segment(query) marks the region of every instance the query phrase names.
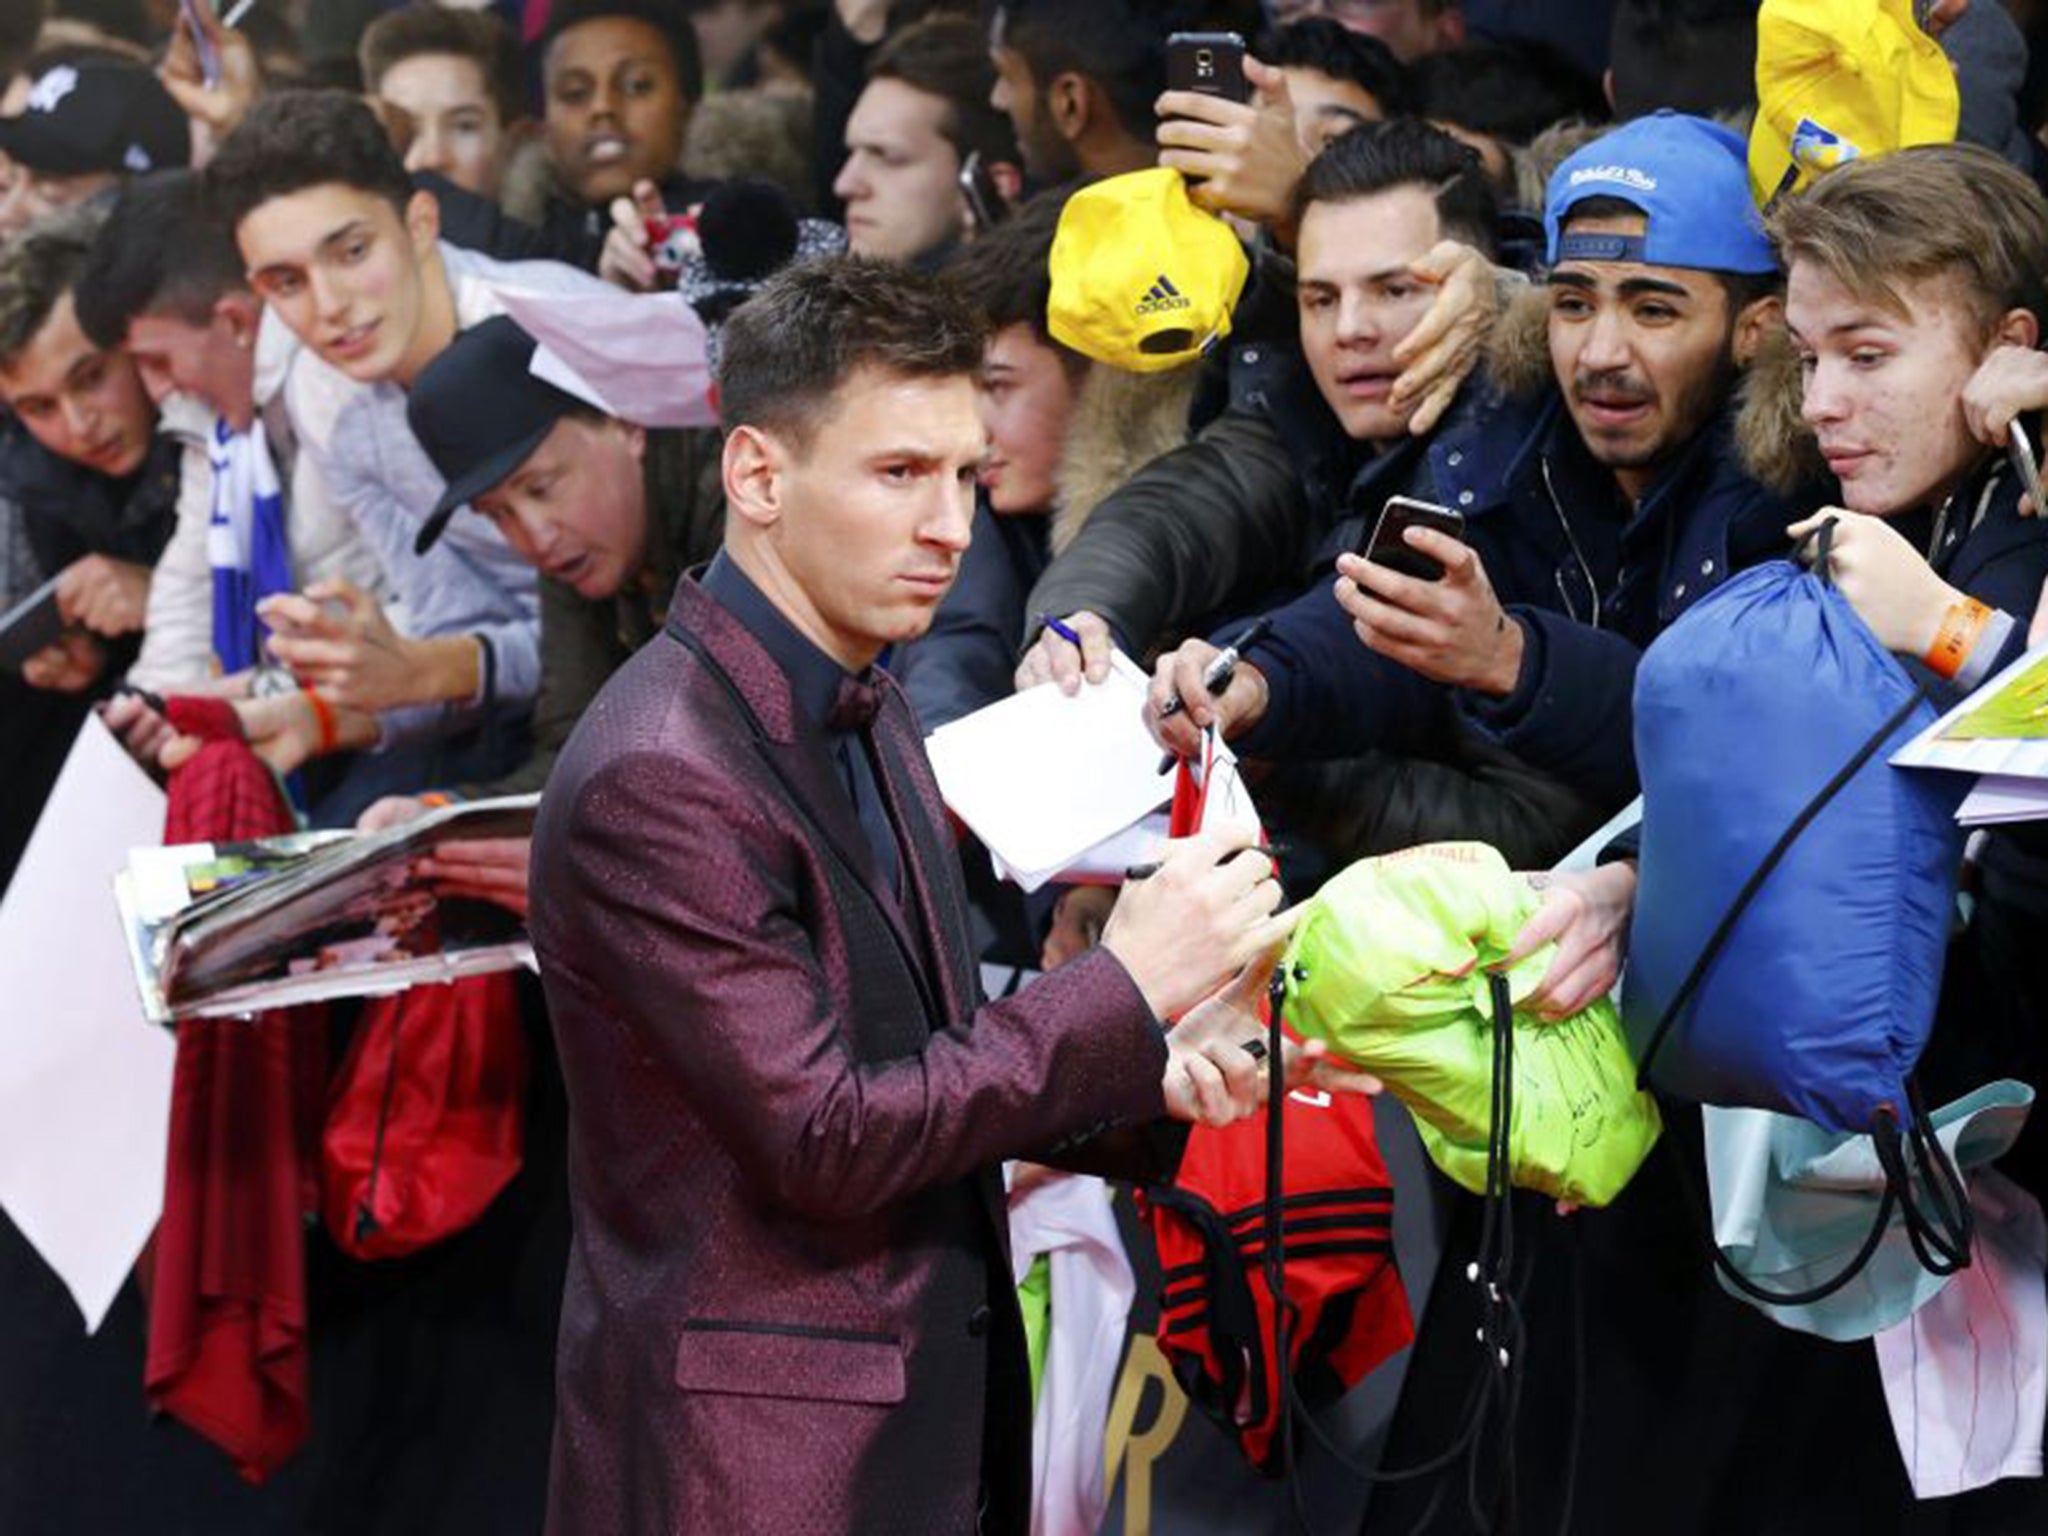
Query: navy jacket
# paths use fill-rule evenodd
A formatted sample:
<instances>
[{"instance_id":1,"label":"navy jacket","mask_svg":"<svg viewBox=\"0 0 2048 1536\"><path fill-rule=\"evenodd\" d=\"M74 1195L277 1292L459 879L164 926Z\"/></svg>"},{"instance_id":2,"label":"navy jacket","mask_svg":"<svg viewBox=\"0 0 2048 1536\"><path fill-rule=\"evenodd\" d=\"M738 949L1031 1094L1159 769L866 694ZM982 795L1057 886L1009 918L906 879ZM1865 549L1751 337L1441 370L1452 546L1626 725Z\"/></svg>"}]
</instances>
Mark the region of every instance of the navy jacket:
<instances>
[{"instance_id":1,"label":"navy jacket","mask_svg":"<svg viewBox=\"0 0 2048 1536\"><path fill-rule=\"evenodd\" d=\"M1607 470L1587 453L1556 389L1534 399L1484 396L1437 433L1405 492L1459 510L1501 603L1524 630L1526 646L1519 684L1504 700L1443 688L1361 646L1327 583L1283 610L1254 654L1273 691L1267 714L1239 745L1245 755L1345 755L1399 743L1448 696L1464 717L1522 760L1550 773L1594 801L1617 805L1635 792L1631 704L1635 667L1644 646L1701 595L1735 571L1782 552L1792 509L1743 470L1732 444L1732 402L1716 415L1631 511Z\"/></svg>"}]
</instances>

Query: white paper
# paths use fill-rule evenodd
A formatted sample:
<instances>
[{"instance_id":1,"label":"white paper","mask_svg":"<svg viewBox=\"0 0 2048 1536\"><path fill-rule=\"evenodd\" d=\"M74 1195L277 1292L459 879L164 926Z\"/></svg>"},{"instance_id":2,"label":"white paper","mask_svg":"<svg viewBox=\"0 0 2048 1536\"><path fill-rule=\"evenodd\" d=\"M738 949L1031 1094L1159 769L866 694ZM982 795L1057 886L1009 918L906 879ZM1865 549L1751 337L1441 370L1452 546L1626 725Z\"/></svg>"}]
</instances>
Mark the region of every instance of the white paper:
<instances>
[{"instance_id":1,"label":"white paper","mask_svg":"<svg viewBox=\"0 0 2048 1536\"><path fill-rule=\"evenodd\" d=\"M1964 826L1988 826L2048 818L2048 781L1999 775L1982 776L1958 809L1955 819Z\"/></svg>"},{"instance_id":2,"label":"white paper","mask_svg":"<svg viewBox=\"0 0 2048 1536\"><path fill-rule=\"evenodd\" d=\"M693 308L676 293L632 294L624 292L551 294L506 290L500 296L510 316L540 344L530 372L622 419L650 428L716 426L705 328Z\"/></svg>"},{"instance_id":3,"label":"white paper","mask_svg":"<svg viewBox=\"0 0 2048 1536\"><path fill-rule=\"evenodd\" d=\"M1042 881L1165 803L1172 793L1173 768L1160 769L1161 750L1142 722L1148 679L1126 656L1116 654L1109 677L1069 698L1050 682L1018 693L943 727L927 738L928 754L946 803L1008 869Z\"/></svg>"},{"instance_id":4,"label":"white paper","mask_svg":"<svg viewBox=\"0 0 2048 1536\"><path fill-rule=\"evenodd\" d=\"M110 884L135 845L162 841L166 799L94 716L79 735L0 908L0 1122L0 1204L70 1291L90 1331L97 1329L158 1220L163 1194L174 1046L171 1035L144 1021Z\"/></svg>"}]
</instances>

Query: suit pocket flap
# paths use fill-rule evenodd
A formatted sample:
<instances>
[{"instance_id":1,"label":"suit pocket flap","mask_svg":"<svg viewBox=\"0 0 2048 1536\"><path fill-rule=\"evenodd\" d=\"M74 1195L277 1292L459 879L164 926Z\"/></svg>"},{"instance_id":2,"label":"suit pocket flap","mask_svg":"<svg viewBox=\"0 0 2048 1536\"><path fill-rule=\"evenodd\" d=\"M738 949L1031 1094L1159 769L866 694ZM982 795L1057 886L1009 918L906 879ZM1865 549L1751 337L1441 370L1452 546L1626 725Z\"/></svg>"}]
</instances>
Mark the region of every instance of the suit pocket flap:
<instances>
[{"instance_id":1,"label":"suit pocket flap","mask_svg":"<svg viewBox=\"0 0 2048 1536\"><path fill-rule=\"evenodd\" d=\"M694 1319L684 1322L679 1340L675 1376L677 1387L689 1391L886 1405L900 1403L906 1395L904 1349L895 1335L780 1324Z\"/></svg>"}]
</instances>

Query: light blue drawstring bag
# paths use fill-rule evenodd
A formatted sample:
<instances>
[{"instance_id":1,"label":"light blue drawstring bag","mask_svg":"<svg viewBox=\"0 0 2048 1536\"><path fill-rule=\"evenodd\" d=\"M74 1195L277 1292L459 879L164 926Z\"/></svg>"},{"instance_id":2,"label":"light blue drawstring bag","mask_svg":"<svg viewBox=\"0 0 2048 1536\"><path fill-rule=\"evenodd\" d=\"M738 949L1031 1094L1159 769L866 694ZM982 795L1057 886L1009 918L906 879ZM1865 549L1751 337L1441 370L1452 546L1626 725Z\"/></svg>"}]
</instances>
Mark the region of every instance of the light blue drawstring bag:
<instances>
[{"instance_id":1,"label":"light blue drawstring bag","mask_svg":"<svg viewBox=\"0 0 2048 1536\"><path fill-rule=\"evenodd\" d=\"M1819 1288L1875 1238L1868 1261L1838 1290L1800 1305L1766 1305L1716 1271L1723 1288L1786 1327L1836 1341L1865 1339L1903 1320L1941 1291L1954 1272L1932 1272L1916 1254L1904 1214L1886 1195L1887 1177L1871 1137L1830 1132L1808 1120L1758 1109L1707 1107L1702 1111L1715 1240L1725 1261L1750 1282L1772 1293L1793 1295ZM2026 1121L2035 1093L2024 1082L1996 1081L1929 1113L1930 1127L1962 1177L2009 1151ZM1880 1234L1873 1227L1886 1204L1894 1206Z\"/></svg>"}]
</instances>

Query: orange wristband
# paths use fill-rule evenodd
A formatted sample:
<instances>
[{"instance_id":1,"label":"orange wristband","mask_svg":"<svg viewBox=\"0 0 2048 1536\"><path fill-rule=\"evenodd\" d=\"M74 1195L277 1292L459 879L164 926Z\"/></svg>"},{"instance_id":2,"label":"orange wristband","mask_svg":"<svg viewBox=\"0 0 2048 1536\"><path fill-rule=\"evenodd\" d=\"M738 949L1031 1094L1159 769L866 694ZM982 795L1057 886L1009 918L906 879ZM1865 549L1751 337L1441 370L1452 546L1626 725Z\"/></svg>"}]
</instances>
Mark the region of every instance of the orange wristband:
<instances>
[{"instance_id":1,"label":"orange wristband","mask_svg":"<svg viewBox=\"0 0 2048 1536\"><path fill-rule=\"evenodd\" d=\"M316 689L303 687L302 692L313 712L319 732L319 754L324 755L332 753L337 743L337 727L332 707Z\"/></svg>"},{"instance_id":2,"label":"orange wristband","mask_svg":"<svg viewBox=\"0 0 2048 1536\"><path fill-rule=\"evenodd\" d=\"M1923 659L1926 665L1944 679L1952 678L1961 670L1992 614L1992 609L1975 599L1965 598L1946 608L1933 644Z\"/></svg>"}]
</instances>

